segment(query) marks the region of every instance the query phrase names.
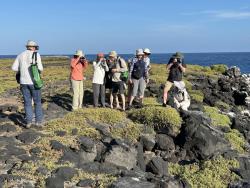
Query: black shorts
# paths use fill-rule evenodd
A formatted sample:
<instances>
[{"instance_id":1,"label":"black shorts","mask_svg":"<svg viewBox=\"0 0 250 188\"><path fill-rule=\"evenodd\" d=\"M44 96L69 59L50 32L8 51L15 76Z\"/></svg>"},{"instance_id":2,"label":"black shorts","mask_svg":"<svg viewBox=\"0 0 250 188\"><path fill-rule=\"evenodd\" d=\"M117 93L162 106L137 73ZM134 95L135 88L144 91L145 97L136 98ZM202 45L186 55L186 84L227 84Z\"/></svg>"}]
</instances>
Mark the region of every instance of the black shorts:
<instances>
[{"instance_id":1,"label":"black shorts","mask_svg":"<svg viewBox=\"0 0 250 188\"><path fill-rule=\"evenodd\" d=\"M118 82L112 82L112 93L116 94L119 93L120 94L124 94L125 93L124 89L124 85L122 81Z\"/></svg>"}]
</instances>

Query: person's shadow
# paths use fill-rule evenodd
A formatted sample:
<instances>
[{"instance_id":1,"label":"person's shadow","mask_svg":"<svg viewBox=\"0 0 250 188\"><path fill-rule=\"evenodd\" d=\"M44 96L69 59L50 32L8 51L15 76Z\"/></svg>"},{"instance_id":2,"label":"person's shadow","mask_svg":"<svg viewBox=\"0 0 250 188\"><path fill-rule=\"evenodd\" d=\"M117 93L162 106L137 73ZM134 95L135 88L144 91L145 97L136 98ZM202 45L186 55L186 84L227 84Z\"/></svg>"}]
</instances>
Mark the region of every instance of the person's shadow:
<instances>
[{"instance_id":1,"label":"person's shadow","mask_svg":"<svg viewBox=\"0 0 250 188\"><path fill-rule=\"evenodd\" d=\"M13 122L13 123L17 125L24 126L25 124L24 114L16 112L14 113L6 114L2 112L0 112L0 115L1 119L6 119L6 118Z\"/></svg>"},{"instance_id":2,"label":"person's shadow","mask_svg":"<svg viewBox=\"0 0 250 188\"><path fill-rule=\"evenodd\" d=\"M68 111L72 110L71 109L72 100L72 96L70 94L64 93L62 94L57 94L53 96L50 97L52 102Z\"/></svg>"}]
</instances>

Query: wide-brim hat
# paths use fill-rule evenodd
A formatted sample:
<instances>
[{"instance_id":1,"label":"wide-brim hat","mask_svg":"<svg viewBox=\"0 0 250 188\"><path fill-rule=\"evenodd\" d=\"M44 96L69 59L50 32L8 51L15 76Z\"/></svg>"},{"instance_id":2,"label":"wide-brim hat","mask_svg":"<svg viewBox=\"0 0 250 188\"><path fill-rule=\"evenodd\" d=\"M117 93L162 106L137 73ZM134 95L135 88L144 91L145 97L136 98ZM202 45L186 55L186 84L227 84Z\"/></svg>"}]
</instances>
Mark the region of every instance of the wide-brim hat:
<instances>
[{"instance_id":1,"label":"wide-brim hat","mask_svg":"<svg viewBox=\"0 0 250 188\"><path fill-rule=\"evenodd\" d=\"M26 47L39 47L37 43L35 41L29 40L28 40L26 44Z\"/></svg>"},{"instance_id":2,"label":"wide-brim hat","mask_svg":"<svg viewBox=\"0 0 250 188\"><path fill-rule=\"evenodd\" d=\"M116 51L112 51L109 53L109 57L115 57L116 59L117 55L117 52Z\"/></svg>"},{"instance_id":3,"label":"wide-brim hat","mask_svg":"<svg viewBox=\"0 0 250 188\"><path fill-rule=\"evenodd\" d=\"M85 56L82 50L77 50L75 54L74 53L75 56L84 57Z\"/></svg>"},{"instance_id":4,"label":"wide-brim hat","mask_svg":"<svg viewBox=\"0 0 250 188\"><path fill-rule=\"evenodd\" d=\"M184 58L183 54L180 52L176 52L173 56L173 57L178 58Z\"/></svg>"},{"instance_id":5,"label":"wide-brim hat","mask_svg":"<svg viewBox=\"0 0 250 188\"><path fill-rule=\"evenodd\" d=\"M144 55L143 49L137 49L136 51L136 55Z\"/></svg>"}]
</instances>

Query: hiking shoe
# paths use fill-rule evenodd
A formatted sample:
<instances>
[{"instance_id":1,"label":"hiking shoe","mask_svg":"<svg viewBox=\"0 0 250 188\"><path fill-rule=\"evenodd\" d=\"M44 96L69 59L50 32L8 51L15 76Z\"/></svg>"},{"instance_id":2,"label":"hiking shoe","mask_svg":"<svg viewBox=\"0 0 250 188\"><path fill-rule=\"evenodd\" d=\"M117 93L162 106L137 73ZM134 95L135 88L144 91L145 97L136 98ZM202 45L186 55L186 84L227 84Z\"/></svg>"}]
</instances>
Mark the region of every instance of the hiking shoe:
<instances>
[{"instance_id":1,"label":"hiking shoe","mask_svg":"<svg viewBox=\"0 0 250 188\"><path fill-rule=\"evenodd\" d=\"M35 125L37 127L43 127L44 123L42 122L36 122Z\"/></svg>"},{"instance_id":2,"label":"hiking shoe","mask_svg":"<svg viewBox=\"0 0 250 188\"><path fill-rule=\"evenodd\" d=\"M167 104L163 103L162 105L163 107L167 107Z\"/></svg>"},{"instance_id":3,"label":"hiking shoe","mask_svg":"<svg viewBox=\"0 0 250 188\"><path fill-rule=\"evenodd\" d=\"M128 105L127 108L127 110L131 110L132 109L132 105Z\"/></svg>"},{"instance_id":4,"label":"hiking shoe","mask_svg":"<svg viewBox=\"0 0 250 188\"><path fill-rule=\"evenodd\" d=\"M25 126L25 128L29 129L30 127L31 129L32 123L27 123Z\"/></svg>"}]
</instances>

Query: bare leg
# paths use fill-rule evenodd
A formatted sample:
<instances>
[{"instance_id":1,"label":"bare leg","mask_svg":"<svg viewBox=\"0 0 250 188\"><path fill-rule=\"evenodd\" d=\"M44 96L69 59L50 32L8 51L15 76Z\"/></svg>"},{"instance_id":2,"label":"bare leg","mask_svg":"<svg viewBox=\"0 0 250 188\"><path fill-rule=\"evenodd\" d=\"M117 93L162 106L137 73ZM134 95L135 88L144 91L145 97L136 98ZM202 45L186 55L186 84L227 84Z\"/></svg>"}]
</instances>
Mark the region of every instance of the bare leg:
<instances>
[{"instance_id":1,"label":"bare leg","mask_svg":"<svg viewBox=\"0 0 250 188\"><path fill-rule=\"evenodd\" d=\"M110 93L110 108L114 109L113 108L113 95L111 91Z\"/></svg>"},{"instance_id":2,"label":"bare leg","mask_svg":"<svg viewBox=\"0 0 250 188\"><path fill-rule=\"evenodd\" d=\"M118 108L119 110L120 107L118 95L115 96L116 104L116 108Z\"/></svg>"},{"instance_id":3,"label":"bare leg","mask_svg":"<svg viewBox=\"0 0 250 188\"><path fill-rule=\"evenodd\" d=\"M122 102L122 108L124 112L125 110L125 95L123 94L121 94Z\"/></svg>"},{"instance_id":4,"label":"bare leg","mask_svg":"<svg viewBox=\"0 0 250 188\"><path fill-rule=\"evenodd\" d=\"M168 91L166 87L164 88L163 99L163 103L166 104L168 95Z\"/></svg>"},{"instance_id":5,"label":"bare leg","mask_svg":"<svg viewBox=\"0 0 250 188\"><path fill-rule=\"evenodd\" d=\"M129 106L131 106L135 97L133 96L130 97Z\"/></svg>"}]
</instances>

